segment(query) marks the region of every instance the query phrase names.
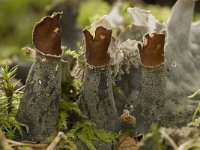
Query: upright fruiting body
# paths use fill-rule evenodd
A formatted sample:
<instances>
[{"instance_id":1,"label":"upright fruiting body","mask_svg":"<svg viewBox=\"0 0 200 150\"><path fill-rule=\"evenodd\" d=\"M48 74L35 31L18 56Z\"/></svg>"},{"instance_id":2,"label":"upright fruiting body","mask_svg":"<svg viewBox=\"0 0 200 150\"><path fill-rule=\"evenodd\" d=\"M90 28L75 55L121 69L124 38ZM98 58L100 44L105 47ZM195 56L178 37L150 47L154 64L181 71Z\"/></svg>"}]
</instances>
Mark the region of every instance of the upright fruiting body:
<instances>
[{"instance_id":1,"label":"upright fruiting body","mask_svg":"<svg viewBox=\"0 0 200 150\"><path fill-rule=\"evenodd\" d=\"M33 43L36 49L36 58L32 66L26 81L26 84L23 98L20 104L16 118L19 122L23 124L27 127L29 136L29 140L39 141L43 140L52 134L56 129L56 125L58 117L58 106L61 95L61 57L62 53L61 46L61 40L59 34L59 28L60 26L59 21L62 13L55 13L51 16L48 16L42 19L35 27L33 33Z\"/></svg>"},{"instance_id":2,"label":"upright fruiting body","mask_svg":"<svg viewBox=\"0 0 200 150\"><path fill-rule=\"evenodd\" d=\"M142 10L138 8L134 7L136 8L128 8L128 12L133 20L133 24L118 36L117 40L124 55L124 59L122 62L121 68L119 69L123 71L123 74L121 76L121 80L116 80L116 84L121 90L123 94L123 96L118 92L114 92L114 94L119 114L120 113L121 113L125 106L134 105L137 100L139 94L142 88L141 82L142 70L140 65L140 61L138 60L139 50L138 46L140 42L139 41L143 42L142 41L144 35L150 32L159 32L157 33L163 32L166 28L164 24L162 24L157 20L155 18L151 13L150 11Z\"/></svg>"},{"instance_id":3,"label":"upright fruiting body","mask_svg":"<svg viewBox=\"0 0 200 150\"><path fill-rule=\"evenodd\" d=\"M108 49L111 39L112 30L109 28L103 27L101 24L104 18L99 22L101 26L97 26L95 30L95 35L94 39L90 32L86 28L83 32L85 37L86 51L85 58L86 56L86 65L85 69L83 85L80 97L78 103L82 112L91 120L96 123L98 128L111 131L117 131L119 126L118 119L118 115L114 100L112 88L112 84L111 69L109 64L110 58L108 51ZM96 147L100 148L99 146L106 148L105 145L101 144ZM110 149L110 145L106 147Z\"/></svg>"},{"instance_id":4,"label":"upright fruiting body","mask_svg":"<svg viewBox=\"0 0 200 150\"><path fill-rule=\"evenodd\" d=\"M118 121L118 115L114 100L112 88L112 84L111 71L109 64L110 57L107 52L109 44L111 39L111 35L112 31L107 29L103 27L98 27L95 32L95 37L94 39L87 29L83 31L85 37L86 47L86 58L87 64L85 69L85 73L82 90L81 95L79 99L79 105L84 114L90 119L96 123L98 128L113 131L117 131Z\"/></svg>"},{"instance_id":5,"label":"upright fruiting body","mask_svg":"<svg viewBox=\"0 0 200 150\"><path fill-rule=\"evenodd\" d=\"M136 127L138 132L142 133L148 131L149 128L152 123L159 123L161 115L162 115L162 110L164 106L165 100L165 93L166 89L165 76L164 53L165 34L164 36L164 34L150 33L151 34L146 34L143 39L143 48L141 48L140 53L142 69L142 90L139 96L138 101L134 104L134 114L136 117L137 123Z\"/></svg>"},{"instance_id":6,"label":"upright fruiting body","mask_svg":"<svg viewBox=\"0 0 200 150\"><path fill-rule=\"evenodd\" d=\"M93 37L87 29L83 31L85 37L86 49L86 56L85 54L87 64L85 69L85 73L81 95L79 99L79 105L84 114L90 119L97 124L97 128L112 131L117 131L119 126L118 119L118 115L113 95L112 86L111 68L109 67L110 56L108 52L108 48L111 40L111 36L112 32L111 29L107 29L101 26L98 26L95 31L95 37ZM98 148L102 148L111 149L111 144L105 144L101 143L101 144L96 143Z\"/></svg>"}]
</instances>

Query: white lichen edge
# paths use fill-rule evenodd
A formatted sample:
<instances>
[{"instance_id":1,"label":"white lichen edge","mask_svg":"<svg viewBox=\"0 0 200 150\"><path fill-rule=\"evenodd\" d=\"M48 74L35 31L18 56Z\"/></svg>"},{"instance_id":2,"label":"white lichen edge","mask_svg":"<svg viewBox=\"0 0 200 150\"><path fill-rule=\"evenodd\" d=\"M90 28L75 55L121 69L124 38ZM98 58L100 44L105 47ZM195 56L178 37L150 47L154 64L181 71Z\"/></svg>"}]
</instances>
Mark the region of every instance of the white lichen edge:
<instances>
[{"instance_id":1,"label":"white lichen edge","mask_svg":"<svg viewBox=\"0 0 200 150\"><path fill-rule=\"evenodd\" d=\"M131 40L129 39L124 42L119 44L120 43L115 42L115 45L117 45L117 47L113 46L114 47L110 46L109 51L110 54L111 52L111 63L109 63L113 66L112 69L112 73L114 76L118 76L119 81L121 79L121 75L125 74L129 74L132 67L139 68L139 67L141 64L140 56L139 53L139 49L138 45L142 43L140 42L135 40Z\"/></svg>"},{"instance_id":2,"label":"white lichen edge","mask_svg":"<svg viewBox=\"0 0 200 150\"><path fill-rule=\"evenodd\" d=\"M56 55L46 54L35 48L35 51L43 55L48 57L61 58L63 54L63 50L62 53L60 55Z\"/></svg>"},{"instance_id":3,"label":"white lichen edge","mask_svg":"<svg viewBox=\"0 0 200 150\"><path fill-rule=\"evenodd\" d=\"M131 40L129 39L124 42L120 44L120 48L123 52L124 56L124 59L122 63L124 64L121 64L126 66L126 71L127 73L130 71L128 71L131 67L132 65L136 67L137 69L140 66L141 62L140 60L139 49L138 45L142 43L140 42L135 40Z\"/></svg>"},{"instance_id":4,"label":"white lichen edge","mask_svg":"<svg viewBox=\"0 0 200 150\"><path fill-rule=\"evenodd\" d=\"M124 57L124 55L122 51L119 47L119 46L114 37L112 37L111 40L110 44L108 48L108 52L110 55L110 65L115 65L119 64L123 61Z\"/></svg>"},{"instance_id":5,"label":"white lichen edge","mask_svg":"<svg viewBox=\"0 0 200 150\"><path fill-rule=\"evenodd\" d=\"M119 27L123 26L124 19L123 16L122 17L120 10L121 12L120 8L121 9L120 7L122 7L122 3L121 1L117 1L112 8L113 9L109 12L108 17L112 26L117 28L121 28Z\"/></svg>"},{"instance_id":6,"label":"white lichen edge","mask_svg":"<svg viewBox=\"0 0 200 150\"><path fill-rule=\"evenodd\" d=\"M95 29L99 27L104 27L105 29L110 30L112 29L111 23L110 23L108 15L105 15L97 21L93 23L92 23L91 27L93 30L97 30Z\"/></svg>"},{"instance_id":7,"label":"white lichen edge","mask_svg":"<svg viewBox=\"0 0 200 150\"><path fill-rule=\"evenodd\" d=\"M152 14L151 11L143 10L136 7L132 8L130 6L127 10L129 14L130 14L133 21L133 24L137 26L144 26L148 27L150 31L154 31L156 28L156 24L159 23Z\"/></svg>"}]
</instances>

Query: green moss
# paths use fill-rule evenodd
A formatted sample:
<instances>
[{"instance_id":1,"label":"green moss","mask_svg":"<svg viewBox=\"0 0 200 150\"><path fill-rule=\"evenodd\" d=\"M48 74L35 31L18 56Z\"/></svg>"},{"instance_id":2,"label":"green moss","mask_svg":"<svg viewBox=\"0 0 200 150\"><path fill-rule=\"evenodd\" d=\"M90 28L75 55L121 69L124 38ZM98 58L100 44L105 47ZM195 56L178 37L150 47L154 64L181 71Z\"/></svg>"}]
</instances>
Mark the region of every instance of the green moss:
<instances>
[{"instance_id":1,"label":"green moss","mask_svg":"<svg viewBox=\"0 0 200 150\"><path fill-rule=\"evenodd\" d=\"M82 123L78 122L74 129L70 130L67 134L68 138L70 136L68 135L73 135L79 140L85 144L86 144L89 150L96 150L95 145L94 147L93 142L98 141L111 142L115 141L118 137L118 135L113 133L102 130L100 130L96 129L96 125L93 123L89 121L86 121Z\"/></svg>"},{"instance_id":2,"label":"green moss","mask_svg":"<svg viewBox=\"0 0 200 150\"><path fill-rule=\"evenodd\" d=\"M24 93L19 91L21 90L15 90L15 85L12 80L15 76L17 68L18 67L15 67L10 70L8 66L6 66L1 68L0 69L0 84L1 82L0 89L0 98L0 129L1 127L4 132L5 130L5 135L9 138L14 138L15 135L20 133L20 134L22 133L21 130L20 124L15 120L16 112L19 105L19 102L22 96L22 93Z\"/></svg>"},{"instance_id":3,"label":"green moss","mask_svg":"<svg viewBox=\"0 0 200 150\"><path fill-rule=\"evenodd\" d=\"M61 100L59 106L59 120L57 126L58 130L65 130L69 128L67 126L69 122L68 121L69 113L72 112L76 113L79 117L86 118L80 110L78 106L75 102L72 102L68 100Z\"/></svg>"}]
</instances>

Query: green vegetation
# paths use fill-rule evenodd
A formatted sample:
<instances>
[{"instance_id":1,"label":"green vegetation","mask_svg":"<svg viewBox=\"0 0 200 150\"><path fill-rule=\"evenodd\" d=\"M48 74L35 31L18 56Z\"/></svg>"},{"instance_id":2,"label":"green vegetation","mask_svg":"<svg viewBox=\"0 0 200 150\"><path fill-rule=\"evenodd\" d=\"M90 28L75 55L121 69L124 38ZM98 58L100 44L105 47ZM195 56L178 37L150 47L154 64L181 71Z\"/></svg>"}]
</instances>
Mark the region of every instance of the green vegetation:
<instances>
[{"instance_id":1,"label":"green vegetation","mask_svg":"<svg viewBox=\"0 0 200 150\"><path fill-rule=\"evenodd\" d=\"M153 137L153 140L156 146L157 146L157 150L165 150L165 148L163 144L163 139L161 138L161 134L160 134L158 126L156 124L152 124L151 128L151 132Z\"/></svg>"},{"instance_id":2,"label":"green vegetation","mask_svg":"<svg viewBox=\"0 0 200 150\"><path fill-rule=\"evenodd\" d=\"M200 103L199 103L196 108L192 118L192 121L195 121L196 118L198 113L200 113Z\"/></svg>"},{"instance_id":3,"label":"green vegetation","mask_svg":"<svg viewBox=\"0 0 200 150\"><path fill-rule=\"evenodd\" d=\"M5 133L8 138L15 138L13 137L20 133L21 135L21 130L20 125L15 119L16 112L19 104L20 99L23 93L20 89L15 90L17 83L13 83L13 80L15 76L17 68L17 66L9 70L9 67L7 66L0 68L0 91L0 118L1 122L0 123L0 127Z\"/></svg>"},{"instance_id":4,"label":"green vegetation","mask_svg":"<svg viewBox=\"0 0 200 150\"><path fill-rule=\"evenodd\" d=\"M80 117L85 118L87 117L83 115L78 106L75 102L71 102L66 100L62 100L60 101L59 114L59 119L57 127L58 127L58 130L64 130L68 129L67 125L68 123L67 121L69 116L69 112L73 112L77 114Z\"/></svg>"},{"instance_id":5,"label":"green vegetation","mask_svg":"<svg viewBox=\"0 0 200 150\"><path fill-rule=\"evenodd\" d=\"M110 142L114 142L118 137L118 135L113 133L102 130L98 130L96 129L96 125L90 121L86 121L82 123L78 122L76 126L67 133L68 140L69 138L71 142L69 143L73 143L73 139L74 140L78 139L79 140L85 144L86 144L89 150L96 150L95 145L94 147L93 142L98 141Z\"/></svg>"},{"instance_id":6,"label":"green vegetation","mask_svg":"<svg viewBox=\"0 0 200 150\"><path fill-rule=\"evenodd\" d=\"M79 12L79 15L77 21L78 19L78 25L83 28L86 26L88 26L93 22L96 20L100 19L102 16L108 14L108 13L110 9L109 3L108 5L107 3L102 1L103 0L95 0L95 2L92 0L88 0L86 1L82 1L81 4Z\"/></svg>"},{"instance_id":7,"label":"green vegetation","mask_svg":"<svg viewBox=\"0 0 200 150\"><path fill-rule=\"evenodd\" d=\"M200 125L200 115L199 117L200 109L200 103L199 103L196 108L192 117L192 122L188 123L188 127L189 126L199 127Z\"/></svg>"},{"instance_id":8,"label":"green vegetation","mask_svg":"<svg viewBox=\"0 0 200 150\"><path fill-rule=\"evenodd\" d=\"M25 46L30 46L32 37L32 32L31 32L36 21L43 16L44 16L46 6L52 1L48 0L37 1L33 0L1 0L0 3L0 17L1 21L0 28L0 49L1 53L0 58L7 58L12 55L15 54L20 54L20 49Z\"/></svg>"}]
</instances>

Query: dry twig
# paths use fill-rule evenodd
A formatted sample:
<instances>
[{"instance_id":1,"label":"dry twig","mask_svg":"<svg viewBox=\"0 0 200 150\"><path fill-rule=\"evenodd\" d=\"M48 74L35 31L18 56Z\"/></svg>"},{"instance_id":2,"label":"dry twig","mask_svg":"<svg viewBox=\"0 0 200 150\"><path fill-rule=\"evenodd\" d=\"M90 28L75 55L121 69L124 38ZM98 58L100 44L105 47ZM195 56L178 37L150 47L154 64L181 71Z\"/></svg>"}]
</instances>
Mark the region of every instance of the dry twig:
<instances>
[{"instance_id":1,"label":"dry twig","mask_svg":"<svg viewBox=\"0 0 200 150\"><path fill-rule=\"evenodd\" d=\"M160 130L161 135L166 139L173 148L175 150L179 149L178 148L176 144L172 138L163 130Z\"/></svg>"},{"instance_id":2,"label":"dry twig","mask_svg":"<svg viewBox=\"0 0 200 150\"><path fill-rule=\"evenodd\" d=\"M27 143L19 142L8 139L7 140L7 141L13 148L25 146L33 148L42 149L43 149L47 148L48 144L37 144Z\"/></svg>"},{"instance_id":3,"label":"dry twig","mask_svg":"<svg viewBox=\"0 0 200 150\"><path fill-rule=\"evenodd\" d=\"M61 139L67 140L67 138L63 132L58 132L57 136L55 138L47 148L46 150L55 150L55 149L57 145Z\"/></svg>"}]
</instances>

